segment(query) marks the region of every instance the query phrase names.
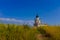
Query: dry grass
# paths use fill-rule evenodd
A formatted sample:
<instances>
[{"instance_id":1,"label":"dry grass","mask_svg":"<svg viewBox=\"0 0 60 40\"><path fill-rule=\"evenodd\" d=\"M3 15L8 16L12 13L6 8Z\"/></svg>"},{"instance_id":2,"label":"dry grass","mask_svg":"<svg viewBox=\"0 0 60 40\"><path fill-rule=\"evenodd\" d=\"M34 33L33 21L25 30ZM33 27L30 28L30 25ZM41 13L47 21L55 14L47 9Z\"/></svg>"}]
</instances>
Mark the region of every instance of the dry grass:
<instances>
[{"instance_id":1,"label":"dry grass","mask_svg":"<svg viewBox=\"0 0 60 40\"><path fill-rule=\"evenodd\" d=\"M50 26L41 27L37 28L33 27L31 28L30 26L26 25L21 25L9 24L0 24L0 40L60 40L60 27Z\"/></svg>"}]
</instances>

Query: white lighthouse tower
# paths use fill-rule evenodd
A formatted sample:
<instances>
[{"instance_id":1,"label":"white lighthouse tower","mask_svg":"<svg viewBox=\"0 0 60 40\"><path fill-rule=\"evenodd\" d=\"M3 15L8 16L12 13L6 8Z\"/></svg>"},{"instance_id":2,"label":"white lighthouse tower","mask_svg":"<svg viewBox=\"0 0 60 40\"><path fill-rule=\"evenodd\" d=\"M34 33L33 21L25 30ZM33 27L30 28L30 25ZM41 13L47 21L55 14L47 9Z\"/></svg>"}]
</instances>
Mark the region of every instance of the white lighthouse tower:
<instances>
[{"instance_id":1,"label":"white lighthouse tower","mask_svg":"<svg viewBox=\"0 0 60 40\"><path fill-rule=\"evenodd\" d=\"M41 23L41 22L38 15L36 15L34 26L39 27L40 27Z\"/></svg>"}]
</instances>

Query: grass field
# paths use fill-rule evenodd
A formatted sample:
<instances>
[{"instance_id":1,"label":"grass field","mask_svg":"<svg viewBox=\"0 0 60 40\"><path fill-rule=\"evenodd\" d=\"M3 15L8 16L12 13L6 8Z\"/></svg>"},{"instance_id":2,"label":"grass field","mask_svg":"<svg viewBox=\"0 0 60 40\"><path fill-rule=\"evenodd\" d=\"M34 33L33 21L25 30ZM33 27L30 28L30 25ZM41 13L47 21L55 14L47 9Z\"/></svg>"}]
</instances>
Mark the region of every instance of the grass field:
<instances>
[{"instance_id":1,"label":"grass field","mask_svg":"<svg viewBox=\"0 0 60 40\"><path fill-rule=\"evenodd\" d=\"M0 40L60 40L60 27L58 26L46 26L37 28L35 27L31 27L27 25L21 25L9 24L0 24Z\"/></svg>"}]
</instances>

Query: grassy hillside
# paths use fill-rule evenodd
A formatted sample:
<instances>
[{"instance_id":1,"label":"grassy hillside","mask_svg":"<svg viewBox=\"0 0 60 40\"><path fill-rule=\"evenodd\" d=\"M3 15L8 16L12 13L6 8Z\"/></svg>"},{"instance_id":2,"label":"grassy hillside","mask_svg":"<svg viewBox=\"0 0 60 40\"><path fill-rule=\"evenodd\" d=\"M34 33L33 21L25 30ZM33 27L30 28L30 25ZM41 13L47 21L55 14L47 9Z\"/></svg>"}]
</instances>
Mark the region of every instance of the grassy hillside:
<instances>
[{"instance_id":1,"label":"grassy hillside","mask_svg":"<svg viewBox=\"0 0 60 40\"><path fill-rule=\"evenodd\" d=\"M52 26L48 26L36 28L37 27L31 27L27 25L21 25L9 24L0 24L0 40L60 40L60 27L57 27L53 26L52 28Z\"/></svg>"},{"instance_id":2,"label":"grassy hillside","mask_svg":"<svg viewBox=\"0 0 60 40\"><path fill-rule=\"evenodd\" d=\"M40 28L44 29L47 33L49 33L54 40L60 40L60 26L47 26L43 27Z\"/></svg>"}]
</instances>

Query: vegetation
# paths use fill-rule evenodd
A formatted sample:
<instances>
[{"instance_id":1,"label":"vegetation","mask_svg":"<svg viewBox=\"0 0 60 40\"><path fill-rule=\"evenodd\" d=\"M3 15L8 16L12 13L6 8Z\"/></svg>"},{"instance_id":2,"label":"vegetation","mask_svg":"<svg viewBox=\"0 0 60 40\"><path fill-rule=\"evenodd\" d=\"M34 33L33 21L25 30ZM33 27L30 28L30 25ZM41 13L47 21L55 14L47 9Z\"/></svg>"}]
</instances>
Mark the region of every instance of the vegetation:
<instances>
[{"instance_id":1,"label":"vegetation","mask_svg":"<svg viewBox=\"0 0 60 40\"><path fill-rule=\"evenodd\" d=\"M50 34L52 39L55 40L60 40L60 26L47 26L43 27L40 27L46 31L46 33Z\"/></svg>"},{"instance_id":2,"label":"vegetation","mask_svg":"<svg viewBox=\"0 0 60 40\"><path fill-rule=\"evenodd\" d=\"M60 40L60 27L58 26L59 27L52 26L54 27L50 26L46 26L37 28L38 27L31 27L27 25L21 25L9 24L0 24L0 40Z\"/></svg>"}]
</instances>

